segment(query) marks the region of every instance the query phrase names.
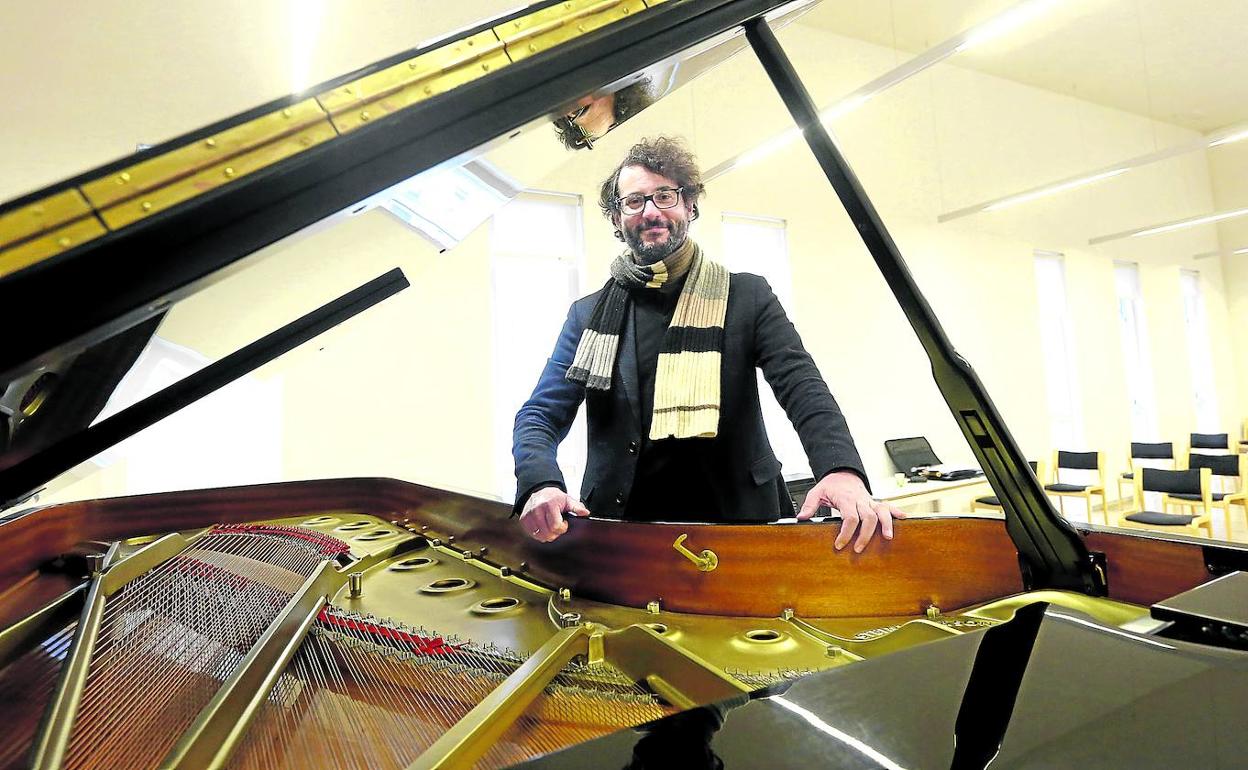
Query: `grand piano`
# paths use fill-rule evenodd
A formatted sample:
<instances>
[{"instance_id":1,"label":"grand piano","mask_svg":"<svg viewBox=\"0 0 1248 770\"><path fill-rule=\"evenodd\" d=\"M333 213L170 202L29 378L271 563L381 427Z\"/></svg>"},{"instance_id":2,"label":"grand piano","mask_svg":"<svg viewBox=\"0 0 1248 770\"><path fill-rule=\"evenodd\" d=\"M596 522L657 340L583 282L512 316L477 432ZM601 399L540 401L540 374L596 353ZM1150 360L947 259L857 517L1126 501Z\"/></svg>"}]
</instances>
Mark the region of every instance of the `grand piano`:
<instances>
[{"instance_id":1,"label":"grand piano","mask_svg":"<svg viewBox=\"0 0 1248 770\"><path fill-rule=\"evenodd\" d=\"M979 378L949 340L775 34L811 4L770 0L541 2L39 190L0 207L0 328L17 330L0 350L4 442L0 467L0 713L6 725L0 767L327 767L670 766L903 767L1240 765L1248 743L1241 728L1248 670L1248 550L1213 540L1072 523L1056 513ZM556 144L578 104L648 84L647 103L678 97L695 79L751 57L802 132L824 188L835 193L928 359L939 394L1002 505L1003 516L949 515L898 522L896 538L850 554L830 550L839 520L721 524L584 519L552 545L527 540L509 520L510 502L433 485L367 474L40 503L83 463L260 368L386 310L412 281L400 263L156 391L108 406L167 319L274 257L274 247L342 225L408 179L490 161L523 169L526 142ZM647 118L649 105L588 142L620 148ZM584 174L608 169L576 149ZM451 440L434 430L409 440L434 445Z\"/></svg>"}]
</instances>

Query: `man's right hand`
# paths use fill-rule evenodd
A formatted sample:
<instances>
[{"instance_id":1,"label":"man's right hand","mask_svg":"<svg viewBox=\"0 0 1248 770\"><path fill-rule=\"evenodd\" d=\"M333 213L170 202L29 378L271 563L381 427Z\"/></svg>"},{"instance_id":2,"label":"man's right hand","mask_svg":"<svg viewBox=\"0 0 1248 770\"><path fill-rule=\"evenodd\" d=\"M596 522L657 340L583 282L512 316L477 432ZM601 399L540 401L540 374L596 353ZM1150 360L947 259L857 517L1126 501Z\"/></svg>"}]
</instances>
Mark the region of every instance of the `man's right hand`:
<instances>
[{"instance_id":1,"label":"man's right hand","mask_svg":"<svg viewBox=\"0 0 1248 770\"><path fill-rule=\"evenodd\" d=\"M568 531L568 525L564 518L568 515L584 517L590 516L590 511L580 502L556 487L546 487L531 493L518 520L526 535L540 542L551 542Z\"/></svg>"}]
</instances>

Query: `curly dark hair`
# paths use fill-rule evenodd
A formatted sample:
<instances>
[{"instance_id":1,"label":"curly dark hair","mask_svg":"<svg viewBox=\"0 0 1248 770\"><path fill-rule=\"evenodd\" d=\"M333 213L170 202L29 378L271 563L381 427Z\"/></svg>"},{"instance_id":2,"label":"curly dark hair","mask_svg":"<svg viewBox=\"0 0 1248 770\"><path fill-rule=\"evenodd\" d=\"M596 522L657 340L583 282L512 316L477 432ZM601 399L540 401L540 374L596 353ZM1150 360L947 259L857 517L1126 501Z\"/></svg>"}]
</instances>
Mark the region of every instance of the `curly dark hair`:
<instances>
[{"instance_id":1,"label":"curly dark hair","mask_svg":"<svg viewBox=\"0 0 1248 770\"><path fill-rule=\"evenodd\" d=\"M609 219L618 212L618 179L623 168L627 166L641 166L653 173L672 179L683 191L684 199L692 214L693 218L697 217L697 203L705 188L694 156L679 138L661 136L654 139L644 138L630 148L626 156L603 182L600 189L599 206L605 216Z\"/></svg>"}]
</instances>

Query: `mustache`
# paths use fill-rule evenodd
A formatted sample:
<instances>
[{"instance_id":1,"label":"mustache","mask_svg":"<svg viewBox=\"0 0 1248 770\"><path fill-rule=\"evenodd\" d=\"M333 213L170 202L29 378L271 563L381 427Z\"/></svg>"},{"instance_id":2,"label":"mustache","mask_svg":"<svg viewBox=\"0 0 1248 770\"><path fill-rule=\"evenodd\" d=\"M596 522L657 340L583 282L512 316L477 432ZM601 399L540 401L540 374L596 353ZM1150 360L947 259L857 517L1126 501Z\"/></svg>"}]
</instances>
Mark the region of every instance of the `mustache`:
<instances>
[{"instance_id":1,"label":"mustache","mask_svg":"<svg viewBox=\"0 0 1248 770\"><path fill-rule=\"evenodd\" d=\"M660 227L669 230L669 231L673 229L673 224L664 219L655 219L657 220L644 221L638 224L637 228L634 228L635 232L640 232L643 230Z\"/></svg>"}]
</instances>

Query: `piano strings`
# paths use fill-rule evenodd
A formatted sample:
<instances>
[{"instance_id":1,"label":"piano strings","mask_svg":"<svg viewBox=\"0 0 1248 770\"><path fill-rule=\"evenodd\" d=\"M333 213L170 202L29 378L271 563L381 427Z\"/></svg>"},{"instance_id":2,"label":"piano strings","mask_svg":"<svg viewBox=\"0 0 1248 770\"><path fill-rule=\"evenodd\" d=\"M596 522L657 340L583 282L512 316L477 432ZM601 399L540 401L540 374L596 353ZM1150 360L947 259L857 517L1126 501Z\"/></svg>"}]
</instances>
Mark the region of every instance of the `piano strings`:
<instances>
[{"instance_id":1,"label":"piano strings","mask_svg":"<svg viewBox=\"0 0 1248 770\"><path fill-rule=\"evenodd\" d=\"M217 527L196 541L193 546L121 588L107 604L65 760L65 768L128 767L156 767L308 576L323 562L348 548L340 540L294 528L268 527Z\"/></svg>"}]
</instances>

